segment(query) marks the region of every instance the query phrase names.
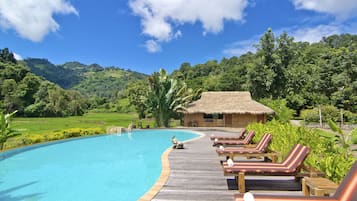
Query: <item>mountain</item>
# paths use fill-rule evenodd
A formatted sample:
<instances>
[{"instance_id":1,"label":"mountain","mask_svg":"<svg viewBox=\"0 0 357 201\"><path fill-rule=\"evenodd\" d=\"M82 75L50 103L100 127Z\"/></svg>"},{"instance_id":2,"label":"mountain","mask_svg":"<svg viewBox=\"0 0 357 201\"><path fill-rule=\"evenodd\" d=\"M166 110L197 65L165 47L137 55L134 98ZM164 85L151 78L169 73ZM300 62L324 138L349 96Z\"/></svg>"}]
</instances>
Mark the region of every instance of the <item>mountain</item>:
<instances>
[{"instance_id":1,"label":"mountain","mask_svg":"<svg viewBox=\"0 0 357 201\"><path fill-rule=\"evenodd\" d=\"M59 85L60 86L65 89L68 89L75 85L79 83L81 79L79 74L75 71L71 69L67 69L53 64L46 59L32 58L28 58L30 59L25 59L24 61L28 67L29 67L31 72L48 80Z\"/></svg>"},{"instance_id":2,"label":"mountain","mask_svg":"<svg viewBox=\"0 0 357 201\"><path fill-rule=\"evenodd\" d=\"M70 62L60 65L53 64L45 59L30 58L25 60L24 61L33 73L57 84L66 89L72 89L80 92L88 97L97 97L111 99L115 99L119 95L129 82L146 79L147 75L140 73L116 67L103 67L97 64L86 65L78 62Z\"/></svg>"}]
</instances>

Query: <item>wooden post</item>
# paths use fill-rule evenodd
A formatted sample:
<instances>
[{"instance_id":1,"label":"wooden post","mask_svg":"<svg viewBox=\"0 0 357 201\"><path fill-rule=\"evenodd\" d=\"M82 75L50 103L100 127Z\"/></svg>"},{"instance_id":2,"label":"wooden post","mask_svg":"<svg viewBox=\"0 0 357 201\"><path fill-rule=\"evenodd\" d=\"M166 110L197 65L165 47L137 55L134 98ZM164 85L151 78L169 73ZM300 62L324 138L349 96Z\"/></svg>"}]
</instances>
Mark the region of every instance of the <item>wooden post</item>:
<instances>
[{"instance_id":1,"label":"wooden post","mask_svg":"<svg viewBox=\"0 0 357 201\"><path fill-rule=\"evenodd\" d=\"M340 113L341 123L340 127L342 130L343 122L343 109L340 109Z\"/></svg>"},{"instance_id":2,"label":"wooden post","mask_svg":"<svg viewBox=\"0 0 357 201\"><path fill-rule=\"evenodd\" d=\"M272 162L275 163L277 162L278 156L275 154L273 154L272 157Z\"/></svg>"},{"instance_id":3,"label":"wooden post","mask_svg":"<svg viewBox=\"0 0 357 201\"><path fill-rule=\"evenodd\" d=\"M306 184L306 181L304 177L302 180L302 189L304 196L310 196L310 192L309 188Z\"/></svg>"},{"instance_id":4,"label":"wooden post","mask_svg":"<svg viewBox=\"0 0 357 201\"><path fill-rule=\"evenodd\" d=\"M240 193L245 193L245 176L244 172L239 172L238 179L238 188Z\"/></svg>"},{"instance_id":5,"label":"wooden post","mask_svg":"<svg viewBox=\"0 0 357 201\"><path fill-rule=\"evenodd\" d=\"M322 129L322 113L320 105L319 107L319 116L320 126Z\"/></svg>"}]
</instances>

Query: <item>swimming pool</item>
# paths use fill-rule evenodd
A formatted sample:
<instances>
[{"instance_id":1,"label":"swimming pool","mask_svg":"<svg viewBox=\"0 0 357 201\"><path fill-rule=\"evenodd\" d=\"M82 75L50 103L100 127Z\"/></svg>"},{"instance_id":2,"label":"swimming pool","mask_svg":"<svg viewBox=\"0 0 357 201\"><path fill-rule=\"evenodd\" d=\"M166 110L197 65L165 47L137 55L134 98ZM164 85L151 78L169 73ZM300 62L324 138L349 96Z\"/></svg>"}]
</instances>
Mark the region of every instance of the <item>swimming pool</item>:
<instances>
[{"instance_id":1,"label":"swimming pool","mask_svg":"<svg viewBox=\"0 0 357 201\"><path fill-rule=\"evenodd\" d=\"M176 130L146 130L144 131L133 131L132 134L110 135L83 138L59 143L52 144L31 149L23 149L0 153L0 201L7 201L20 200L43 201L126 201L136 200L142 196L155 183L161 172L161 155L171 144L171 138L174 134L180 142L198 136L192 132Z\"/></svg>"}]
</instances>

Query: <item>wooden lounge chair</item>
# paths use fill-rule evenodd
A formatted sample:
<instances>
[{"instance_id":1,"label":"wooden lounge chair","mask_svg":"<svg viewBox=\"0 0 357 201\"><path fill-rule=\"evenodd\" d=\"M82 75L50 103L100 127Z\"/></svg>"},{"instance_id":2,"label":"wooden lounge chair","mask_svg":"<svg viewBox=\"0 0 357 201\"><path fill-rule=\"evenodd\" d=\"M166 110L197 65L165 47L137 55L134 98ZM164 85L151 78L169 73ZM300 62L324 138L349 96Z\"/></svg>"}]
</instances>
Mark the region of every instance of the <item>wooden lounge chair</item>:
<instances>
[{"instance_id":1,"label":"wooden lounge chair","mask_svg":"<svg viewBox=\"0 0 357 201\"><path fill-rule=\"evenodd\" d=\"M310 201L356 201L357 199L357 162L355 162L348 173L343 180L332 197L319 197L315 196L315 197L293 196L283 196L263 195L255 195L254 198L255 201ZM243 196L245 195L243 194L236 194L234 197L236 201L244 201Z\"/></svg>"},{"instance_id":2,"label":"wooden lounge chair","mask_svg":"<svg viewBox=\"0 0 357 201\"><path fill-rule=\"evenodd\" d=\"M241 140L246 132L246 131L245 127L243 130L238 133L239 134L232 136L234 135L230 136L211 136L210 139L213 140L217 139L218 140Z\"/></svg>"},{"instance_id":3,"label":"wooden lounge chair","mask_svg":"<svg viewBox=\"0 0 357 201\"><path fill-rule=\"evenodd\" d=\"M223 170L225 176L234 176L238 177L238 188L240 193L245 193L245 175L260 175L283 176L293 176L297 177L302 167L303 163L307 156L310 150L309 148L300 144L296 144L290 152L286 159L281 163L273 163L251 162L242 162L236 163L232 166L228 166L228 163L223 163Z\"/></svg>"},{"instance_id":4,"label":"wooden lounge chair","mask_svg":"<svg viewBox=\"0 0 357 201\"><path fill-rule=\"evenodd\" d=\"M218 140L218 139L213 141L213 146L226 145L230 146L235 145L245 145L250 143L255 135L255 131L249 131L249 132L244 139L240 140Z\"/></svg>"},{"instance_id":5,"label":"wooden lounge chair","mask_svg":"<svg viewBox=\"0 0 357 201\"><path fill-rule=\"evenodd\" d=\"M253 157L259 157L270 158L273 162L277 162L277 159L279 154L275 152L267 152L268 145L270 144L273 135L265 133L267 134L264 134L259 142L256 146L252 147L251 146L247 147L235 147L217 148L216 151L219 156L228 156L233 160L235 156L244 156L248 158Z\"/></svg>"}]
</instances>

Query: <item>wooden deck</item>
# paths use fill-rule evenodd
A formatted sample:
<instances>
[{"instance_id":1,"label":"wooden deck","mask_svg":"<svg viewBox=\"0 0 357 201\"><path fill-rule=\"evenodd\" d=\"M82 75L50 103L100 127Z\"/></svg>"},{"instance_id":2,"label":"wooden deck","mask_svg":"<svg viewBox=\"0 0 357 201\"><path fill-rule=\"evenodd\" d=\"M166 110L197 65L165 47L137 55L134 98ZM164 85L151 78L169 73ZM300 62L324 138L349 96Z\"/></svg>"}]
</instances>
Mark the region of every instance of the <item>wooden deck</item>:
<instances>
[{"instance_id":1,"label":"wooden deck","mask_svg":"<svg viewBox=\"0 0 357 201\"><path fill-rule=\"evenodd\" d=\"M224 177L220 162L223 158L218 157L210 139L209 138L211 134L220 135L231 135L235 132L227 131L222 131L206 129L196 129L194 130L207 134L203 138L185 143L185 149L175 149L169 154L170 168L169 178L159 193L154 197L153 201L163 201L198 200L232 201L234 194L238 193L237 185L233 177ZM246 189L254 194L261 194L302 195L300 183L296 183L293 177L251 177L246 176ZM247 159L237 157L236 159L243 160Z\"/></svg>"}]
</instances>

